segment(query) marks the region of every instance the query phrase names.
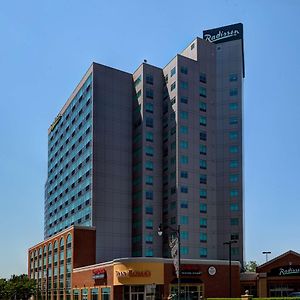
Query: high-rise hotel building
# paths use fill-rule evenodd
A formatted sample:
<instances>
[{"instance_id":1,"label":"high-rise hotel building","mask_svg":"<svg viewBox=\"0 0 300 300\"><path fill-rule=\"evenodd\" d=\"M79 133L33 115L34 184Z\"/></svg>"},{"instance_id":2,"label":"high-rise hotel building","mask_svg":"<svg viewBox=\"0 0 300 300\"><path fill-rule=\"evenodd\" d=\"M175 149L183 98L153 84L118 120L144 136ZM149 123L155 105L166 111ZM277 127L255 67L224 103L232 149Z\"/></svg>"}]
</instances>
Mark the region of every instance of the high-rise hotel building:
<instances>
[{"instance_id":1,"label":"high-rise hotel building","mask_svg":"<svg viewBox=\"0 0 300 300\"><path fill-rule=\"evenodd\" d=\"M206 259L228 259L228 249L223 243L232 239L238 242L232 245L232 259L243 262L243 122L242 108L244 68L243 47L243 24L235 24L203 32L203 38L196 38L163 68L154 66L145 61L132 74L95 63L91 66L55 119L48 132L48 174L45 193L45 241L52 239L56 235L72 226L92 228L95 232L95 245L96 263L120 257L170 257L168 239L157 236L157 228L162 223L164 228L181 226L181 258Z\"/></svg>"}]
</instances>

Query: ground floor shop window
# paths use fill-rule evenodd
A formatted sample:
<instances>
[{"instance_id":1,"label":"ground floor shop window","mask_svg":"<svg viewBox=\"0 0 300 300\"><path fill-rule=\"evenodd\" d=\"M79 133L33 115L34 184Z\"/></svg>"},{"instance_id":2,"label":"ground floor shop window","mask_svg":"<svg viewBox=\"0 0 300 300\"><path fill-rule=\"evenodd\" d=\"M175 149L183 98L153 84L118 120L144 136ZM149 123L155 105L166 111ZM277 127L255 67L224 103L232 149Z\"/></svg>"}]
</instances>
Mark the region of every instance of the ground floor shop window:
<instances>
[{"instance_id":1,"label":"ground floor shop window","mask_svg":"<svg viewBox=\"0 0 300 300\"><path fill-rule=\"evenodd\" d=\"M98 288L92 288L91 291L91 300L98 300Z\"/></svg>"},{"instance_id":2,"label":"ground floor shop window","mask_svg":"<svg viewBox=\"0 0 300 300\"><path fill-rule=\"evenodd\" d=\"M160 289L154 284L150 284L152 285L140 285L128 286L124 286L123 299L126 300L158 300L162 299L160 292Z\"/></svg>"},{"instance_id":3,"label":"ground floor shop window","mask_svg":"<svg viewBox=\"0 0 300 300\"><path fill-rule=\"evenodd\" d=\"M88 289L86 288L84 289L82 289L81 292L81 300L87 300L88 298Z\"/></svg>"},{"instance_id":4,"label":"ground floor shop window","mask_svg":"<svg viewBox=\"0 0 300 300\"><path fill-rule=\"evenodd\" d=\"M203 295L203 285L181 285L180 290L180 296L178 299L178 285L171 285L170 288L170 296L169 294L170 299L175 300L198 300L202 299Z\"/></svg>"},{"instance_id":5,"label":"ground floor shop window","mask_svg":"<svg viewBox=\"0 0 300 300\"><path fill-rule=\"evenodd\" d=\"M78 289L74 289L73 292L73 300L79 300L79 290Z\"/></svg>"},{"instance_id":6,"label":"ground floor shop window","mask_svg":"<svg viewBox=\"0 0 300 300\"><path fill-rule=\"evenodd\" d=\"M107 288L101 288L101 300L110 300L110 288L106 287Z\"/></svg>"}]
</instances>

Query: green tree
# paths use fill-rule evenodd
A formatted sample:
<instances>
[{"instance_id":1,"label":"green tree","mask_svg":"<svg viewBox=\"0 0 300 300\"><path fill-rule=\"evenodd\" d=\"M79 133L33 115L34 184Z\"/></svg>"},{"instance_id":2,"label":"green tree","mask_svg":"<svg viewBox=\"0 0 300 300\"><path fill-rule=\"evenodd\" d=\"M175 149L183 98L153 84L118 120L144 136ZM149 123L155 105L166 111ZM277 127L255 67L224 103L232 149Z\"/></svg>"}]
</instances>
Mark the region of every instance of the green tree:
<instances>
[{"instance_id":1,"label":"green tree","mask_svg":"<svg viewBox=\"0 0 300 300\"><path fill-rule=\"evenodd\" d=\"M35 280L31 279L29 279L27 275L23 274L21 275L14 275L6 282L5 289L5 298L3 299L21 299L25 300L30 298L30 297L36 293L36 284Z\"/></svg>"},{"instance_id":2,"label":"green tree","mask_svg":"<svg viewBox=\"0 0 300 300\"><path fill-rule=\"evenodd\" d=\"M245 271L252 272L256 272L256 268L258 265L256 261L250 261L244 264L246 265L244 267Z\"/></svg>"},{"instance_id":3,"label":"green tree","mask_svg":"<svg viewBox=\"0 0 300 300\"><path fill-rule=\"evenodd\" d=\"M7 282L6 279L0 279L0 299L5 299L6 297L6 286Z\"/></svg>"}]
</instances>

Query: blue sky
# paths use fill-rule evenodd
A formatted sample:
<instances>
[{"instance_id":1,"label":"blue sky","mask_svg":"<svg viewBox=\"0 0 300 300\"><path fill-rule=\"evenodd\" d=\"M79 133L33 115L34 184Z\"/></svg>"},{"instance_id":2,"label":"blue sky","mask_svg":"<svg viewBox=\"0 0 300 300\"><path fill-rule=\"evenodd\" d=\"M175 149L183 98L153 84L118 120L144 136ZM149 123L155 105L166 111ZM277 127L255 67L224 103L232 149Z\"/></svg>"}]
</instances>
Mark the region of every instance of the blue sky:
<instances>
[{"instance_id":1,"label":"blue sky","mask_svg":"<svg viewBox=\"0 0 300 300\"><path fill-rule=\"evenodd\" d=\"M261 252L265 250L272 251L270 258L290 249L300 251L298 226L300 203L299 187L300 151L299 127L300 106L299 102L300 68L299 42L300 36L299 18L300 14L300 0L257 0L247 1L231 0L149 1L80 1L74 0L30 1L12 1L1 2L0 17L0 85L1 89L0 104L1 109L0 128L0 236L1 240L0 257L0 277L27 272L27 249L43 239L43 203L47 161L47 129L93 60L132 73L145 58L151 64L163 67L174 55L182 50L196 36L202 36L203 30L239 22L244 23L246 77L244 87L244 146L245 186L245 261L255 260L261 263L265 258Z\"/></svg>"}]
</instances>

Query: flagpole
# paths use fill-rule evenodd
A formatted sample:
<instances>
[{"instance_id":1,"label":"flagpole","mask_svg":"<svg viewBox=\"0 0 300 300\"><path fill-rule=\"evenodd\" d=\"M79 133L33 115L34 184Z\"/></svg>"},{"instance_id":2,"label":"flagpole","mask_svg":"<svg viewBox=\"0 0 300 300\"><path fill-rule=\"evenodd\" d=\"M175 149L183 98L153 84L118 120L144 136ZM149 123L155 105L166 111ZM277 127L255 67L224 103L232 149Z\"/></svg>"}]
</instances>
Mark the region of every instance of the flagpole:
<instances>
[{"instance_id":1,"label":"flagpole","mask_svg":"<svg viewBox=\"0 0 300 300\"><path fill-rule=\"evenodd\" d=\"M170 226L165 226L165 228L169 228L173 233L176 233L176 238L178 239L173 239L172 236L169 240L169 245L171 249L171 256L172 256L175 269L178 281L177 284L178 282L177 300L180 300L181 296L181 253L180 249L181 245L180 228L180 224L178 224L177 229L173 228ZM158 229L158 235L162 237L163 231L163 227L161 223ZM176 263L177 259L179 261ZM176 242L176 244L173 243Z\"/></svg>"},{"instance_id":2,"label":"flagpole","mask_svg":"<svg viewBox=\"0 0 300 300\"><path fill-rule=\"evenodd\" d=\"M180 293L181 295L181 253L180 246L181 248L180 231L180 225L178 224L177 230L178 246L178 299L180 300L181 296Z\"/></svg>"}]
</instances>

